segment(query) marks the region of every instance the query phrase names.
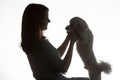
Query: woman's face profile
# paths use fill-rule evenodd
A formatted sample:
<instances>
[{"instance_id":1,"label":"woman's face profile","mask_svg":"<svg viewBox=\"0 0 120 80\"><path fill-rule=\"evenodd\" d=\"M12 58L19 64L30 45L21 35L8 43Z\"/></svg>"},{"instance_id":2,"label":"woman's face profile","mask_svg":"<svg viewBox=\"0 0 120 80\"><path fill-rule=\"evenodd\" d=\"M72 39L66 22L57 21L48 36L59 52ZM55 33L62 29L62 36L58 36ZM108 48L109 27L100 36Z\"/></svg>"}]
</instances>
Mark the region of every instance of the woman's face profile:
<instances>
[{"instance_id":1,"label":"woman's face profile","mask_svg":"<svg viewBox=\"0 0 120 80\"><path fill-rule=\"evenodd\" d=\"M43 25L41 26L42 30L46 30L49 22L50 22L48 15L48 11L46 11L45 14L43 21Z\"/></svg>"}]
</instances>

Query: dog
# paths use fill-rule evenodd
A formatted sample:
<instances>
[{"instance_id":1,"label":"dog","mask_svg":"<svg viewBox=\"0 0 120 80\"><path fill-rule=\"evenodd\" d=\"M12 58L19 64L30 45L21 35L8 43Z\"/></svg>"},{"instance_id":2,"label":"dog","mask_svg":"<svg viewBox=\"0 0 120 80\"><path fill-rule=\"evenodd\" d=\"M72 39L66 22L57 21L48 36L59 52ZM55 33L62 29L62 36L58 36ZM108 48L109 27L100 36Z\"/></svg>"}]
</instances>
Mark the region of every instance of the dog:
<instances>
[{"instance_id":1,"label":"dog","mask_svg":"<svg viewBox=\"0 0 120 80\"><path fill-rule=\"evenodd\" d=\"M110 74L111 72L111 65L109 63L102 61L99 63L98 63L93 51L93 34L89 27L88 26L86 22L86 21L79 17L74 17L70 20L70 24L66 27L67 32L70 33L75 33L76 36L77 34L77 38L78 38L76 42L77 51L80 56L81 57L85 67L88 71L90 80L101 80L101 72L103 72L107 74Z\"/></svg>"}]
</instances>

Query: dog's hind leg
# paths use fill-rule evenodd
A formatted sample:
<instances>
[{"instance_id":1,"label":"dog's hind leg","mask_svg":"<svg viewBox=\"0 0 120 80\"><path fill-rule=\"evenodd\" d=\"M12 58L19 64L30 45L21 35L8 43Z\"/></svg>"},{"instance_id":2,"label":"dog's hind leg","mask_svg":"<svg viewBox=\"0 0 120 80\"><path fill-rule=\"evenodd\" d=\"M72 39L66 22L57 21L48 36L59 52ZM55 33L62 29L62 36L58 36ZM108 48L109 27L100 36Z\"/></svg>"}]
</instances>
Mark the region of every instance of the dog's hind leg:
<instances>
[{"instance_id":1,"label":"dog's hind leg","mask_svg":"<svg viewBox=\"0 0 120 80\"><path fill-rule=\"evenodd\" d=\"M85 49L82 45L82 49L81 47L78 42L77 45L77 50L84 64L86 69L87 69L89 74L90 80L101 80L101 71L99 69L97 61L93 52L91 49Z\"/></svg>"},{"instance_id":2,"label":"dog's hind leg","mask_svg":"<svg viewBox=\"0 0 120 80\"><path fill-rule=\"evenodd\" d=\"M93 53L89 53L85 54L79 53L80 56L85 66L85 67L88 71L90 80L101 80L101 70L100 72L99 67L95 57Z\"/></svg>"}]
</instances>

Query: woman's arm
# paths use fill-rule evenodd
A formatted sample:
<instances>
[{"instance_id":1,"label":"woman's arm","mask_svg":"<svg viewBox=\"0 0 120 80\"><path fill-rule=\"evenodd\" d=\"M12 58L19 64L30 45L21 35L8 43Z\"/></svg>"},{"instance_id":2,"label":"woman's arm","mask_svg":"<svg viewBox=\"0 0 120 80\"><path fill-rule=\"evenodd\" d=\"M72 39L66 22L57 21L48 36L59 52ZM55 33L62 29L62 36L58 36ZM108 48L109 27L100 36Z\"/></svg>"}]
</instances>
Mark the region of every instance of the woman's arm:
<instances>
[{"instance_id":1,"label":"woman's arm","mask_svg":"<svg viewBox=\"0 0 120 80\"><path fill-rule=\"evenodd\" d=\"M70 45L68 49L67 53L64 59L63 58L64 68L64 69L66 73L70 65L72 58L72 56L74 44L77 38L75 37L77 36L74 36L70 39L72 39L70 43Z\"/></svg>"},{"instance_id":2,"label":"woman's arm","mask_svg":"<svg viewBox=\"0 0 120 80\"><path fill-rule=\"evenodd\" d=\"M49 47L53 47L48 44L44 45L42 50L45 51L43 53L45 54L41 54L42 56L42 57L50 70L57 72L62 72L63 73L67 72L68 69L71 62L73 48L75 40L73 40L75 39L71 40L69 48L65 57L63 60L56 54L56 50L55 52L52 48Z\"/></svg>"},{"instance_id":3,"label":"woman's arm","mask_svg":"<svg viewBox=\"0 0 120 80\"><path fill-rule=\"evenodd\" d=\"M70 39L70 34L68 34L65 39L64 41L57 50L60 52L60 57L62 57L66 49Z\"/></svg>"}]
</instances>

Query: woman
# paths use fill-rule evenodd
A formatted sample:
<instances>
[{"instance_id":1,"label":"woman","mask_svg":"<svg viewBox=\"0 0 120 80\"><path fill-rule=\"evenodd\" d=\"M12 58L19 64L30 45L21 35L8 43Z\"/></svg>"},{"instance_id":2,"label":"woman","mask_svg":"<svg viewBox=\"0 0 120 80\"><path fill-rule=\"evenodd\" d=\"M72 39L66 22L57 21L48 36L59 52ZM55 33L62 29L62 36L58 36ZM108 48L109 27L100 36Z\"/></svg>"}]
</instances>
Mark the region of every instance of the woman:
<instances>
[{"instance_id":1,"label":"woman","mask_svg":"<svg viewBox=\"0 0 120 80\"><path fill-rule=\"evenodd\" d=\"M46 38L47 37L43 36L43 31L47 29L47 26L50 21L48 17L48 13L49 9L45 6L40 4L29 4L26 8L23 15L22 24L22 41L21 45L23 50L27 55L32 71L33 71L33 75L36 79L37 80L65 80L70 79L88 80L88 78L67 78L62 75L63 74L68 70L71 60L73 48L74 43L76 40L76 36L73 37L72 34L68 34L62 45L57 49L52 46ZM69 42L70 42L70 45L66 55L64 59L62 61L61 57L64 53ZM72 40L70 39L73 38Z\"/></svg>"}]
</instances>

